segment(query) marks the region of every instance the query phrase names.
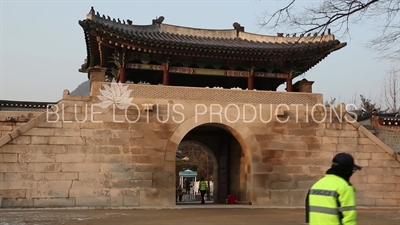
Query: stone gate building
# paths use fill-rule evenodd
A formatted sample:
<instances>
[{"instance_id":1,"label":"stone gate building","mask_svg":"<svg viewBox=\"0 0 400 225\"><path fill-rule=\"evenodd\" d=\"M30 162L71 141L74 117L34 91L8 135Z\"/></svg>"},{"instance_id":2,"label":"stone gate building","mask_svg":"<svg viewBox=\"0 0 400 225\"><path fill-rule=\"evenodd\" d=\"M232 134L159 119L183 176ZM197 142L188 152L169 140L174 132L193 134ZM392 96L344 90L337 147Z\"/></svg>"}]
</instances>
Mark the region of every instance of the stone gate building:
<instances>
[{"instance_id":1,"label":"stone gate building","mask_svg":"<svg viewBox=\"0 0 400 225\"><path fill-rule=\"evenodd\" d=\"M305 80L292 85L292 79L310 69L330 53L344 46L330 34L319 36L292 37L256 35L244 32L244 28L235 22L233 30L204 30L163 24L163 16L154 20L152 25L139 26L102 16L92 9L85 20L79 22L85 33L88 56L80 71L87 72L91 83L90 96L72 96L66 89L60 102L42 112L0 111L0 194L2 207L145 206L175 206L175 158L178 145L184 141L194 141L203 145L213 156L216 203L225 202L226 195L235 194L239 200L257 205L292 206L303 206L307 191L316 180L323 176L334 154L345 151L354 155L357 163L365 168L354 175L353 181L356 188L358 205L371 206L400 206L400 164L398 155L346 112L344 105L327 109L322 106L322 95L312 93L311 82ZM287 92L276 92L276 88L284 82ZM106 79L115 79L121 83L109 83Z\"/></svg>"}]
</instances>

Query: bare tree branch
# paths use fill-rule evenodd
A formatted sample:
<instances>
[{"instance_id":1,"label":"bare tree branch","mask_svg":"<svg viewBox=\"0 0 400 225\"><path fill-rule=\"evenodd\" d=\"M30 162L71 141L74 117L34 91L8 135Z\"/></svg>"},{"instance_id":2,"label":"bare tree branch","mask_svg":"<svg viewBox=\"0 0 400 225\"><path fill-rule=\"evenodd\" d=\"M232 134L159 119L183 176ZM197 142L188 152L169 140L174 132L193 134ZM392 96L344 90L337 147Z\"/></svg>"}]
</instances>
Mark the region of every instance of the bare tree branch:
<instances>
[{"instance_id":1,"label":"bare tree branch","mask_svg":"<svg viewBox=\"0 0 400 225\"><path fill-rule=\"evenodd\" d=\"M388 108L389 112L399 112L400 108L400 66L397 66L393 65L390 70L387 71L382 88L382 101L386 106Z\"/></svg>"},{"instance_id":2,"label":"bare tree branch","mask_svg":"<svg viewBox=\"0 0 400 225\"><path fill-rule=\"evenodd\" d=\"M369 46L373 50L379 52L381 59L400 60L400 0L322 0L315 5L309 6L299 11L294 7L298 0L291 0L285 6L271 14L266 11L258 18L259 24L262 28L273 28L273 29L285 27L291 29L295 32L304 34L312 32L322 33L331 28L335 28L334 33L343 32L343 35L350 35L350 24L362 23L367 19L376 22L377 29L374 30L378 33L377 37L370 41Z\"/></svg>"},{"instance_id":3,"label":"bare tree branch","mask_svg":"<svg viewBox=\"0 0 400 225\"><path fill-rule=\"evenodd\" d=\"M178 147L178 148L181 152L181 156L184 156L188 158L188 164L190 165L197 166L197 169L198 175L206 176L207 172L213 171L213 167L212 160L207 151L200 145L194 142L188 141L183 141Z\"/></svg>"}]
</instances>

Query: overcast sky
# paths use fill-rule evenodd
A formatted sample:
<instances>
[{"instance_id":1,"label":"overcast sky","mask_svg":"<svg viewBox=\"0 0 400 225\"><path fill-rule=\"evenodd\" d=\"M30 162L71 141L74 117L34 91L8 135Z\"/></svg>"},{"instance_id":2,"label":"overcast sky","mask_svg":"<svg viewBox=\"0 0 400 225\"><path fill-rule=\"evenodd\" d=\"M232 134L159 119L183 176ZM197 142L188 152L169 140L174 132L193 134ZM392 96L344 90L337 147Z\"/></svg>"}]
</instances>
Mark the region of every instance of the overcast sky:
<instances>
[{"instance_id":1,"label":"overcast sky","mask_svg":"<svg viewBox=\"0 0 400 225\"><path fill-rule=\"evenodd\" d=\"M7 100L50 101L56 101L60 99L64 89L74 90L77 86L87 79L87 75L77 71L86 57L86 50L83 30L78 24L78 20L84 20L92 5L102 14L108 15L112 18L129 19L136 24L149 25L154 18L161 16L165 17L164 23L191 27L219 29L231 29L233 22L238 22L245 27L246 32L257 33L267 35L276 35L276 30L260 29L257 24L257 16L266 9L273 10L280 6L277 1L252 0L232 1L223 1L219 0L209 1L193 1L189 0L181 1L68 1L13 1L1 1L1 34L0 99ZM385 73L390 67L390 62L376 60L377 54L371 51L365 46L369 40L377 35L374 31L373 23L367 21L362 25L355 25L351 27L351 40L348 36L339 40L343 42L348 42L348 46L330 55L305 74L306 79L314 81L314 92L323 93L325 99L336 97L343 101L353 98L355 94L364 94L376 99L379 94ZM303 5L314 3L311 1L301 1ZM280 32L288 32L283 28ZM335 37L341 37L342 32ZM280 90L285 89L281 85Z\"/></svg>"}]
</instances>

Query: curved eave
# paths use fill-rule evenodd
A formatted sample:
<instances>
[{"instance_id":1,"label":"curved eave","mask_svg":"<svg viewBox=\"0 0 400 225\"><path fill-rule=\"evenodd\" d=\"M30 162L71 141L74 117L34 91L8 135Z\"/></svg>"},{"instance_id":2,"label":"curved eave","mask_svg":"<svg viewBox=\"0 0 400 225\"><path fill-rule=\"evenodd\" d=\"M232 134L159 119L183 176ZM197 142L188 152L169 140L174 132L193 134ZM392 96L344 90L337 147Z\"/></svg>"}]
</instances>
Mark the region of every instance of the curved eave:
<instances>
[{"instance_id":1,"label":"curved eave","mask_svg":"<svg viewBox=\"0 0 400 225\"><path fill-rule=\"evenodd\" d=\"M110 26L106 24L96 24L90 20L79 21L81 25L94 34L115 43L117 45L133 48L146 48L146 50L159 51L171 51L175 53L211 55L216 55L221 54L233 56L257 58L265 59L265 56L281 56L287 58L296 58L296 56L303 57L304 53L313 52L314 55L341 44L338 40L304 43L306 42L292 43L273 43L249 41L238 38L207 38L209 37L198 38L191 36L157 32L129 32L121 28Z\"/></svg>"},{"instance_id":2,"label":"curved eave","mask_svg":"<svg viewBox=\"0 0 400 225\"><path fill-rule=\"evenodd\" d=\"M88 31L87 27L82 26L84 33L86 46L87 56L87 62L81 66L81 67L78 71L83 73L87 73L88 68L92 67L97 65L100 60L99 59L98 49L98 45L97 41L93 40L96 38Z\"/></svg>"}]
</instances>

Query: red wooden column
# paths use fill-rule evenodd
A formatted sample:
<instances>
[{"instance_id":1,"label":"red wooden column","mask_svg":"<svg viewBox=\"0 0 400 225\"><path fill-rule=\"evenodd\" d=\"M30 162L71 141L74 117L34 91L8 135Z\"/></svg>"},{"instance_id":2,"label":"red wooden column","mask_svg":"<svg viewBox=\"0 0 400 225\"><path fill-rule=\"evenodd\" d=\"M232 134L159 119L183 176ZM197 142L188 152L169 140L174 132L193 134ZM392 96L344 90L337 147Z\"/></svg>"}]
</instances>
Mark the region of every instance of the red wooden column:
<instances>
[{"instance_id":1,"label":"red wooden column","mask_svg":"<svg viewBox=\"0 0 400 225\"><path fill-rule=\"evenodd\" d=\"M126 68L123 66L119 68L119 82L124 83L126 83Z\"/></svg>"},{"instance_id":2,"label":"red wooden column","mask_svg":"<svg viewBox=\"0 0 400 225\"><path fill-rule=\"evenodd\" d=\"M287 75L286 82L286 91L288 92L292 92L293 89L292 84L292 77L291 73Z\"/></svg>"},{"instance_id":3,"label":"red wooden column","mask_svg":"<svg viewBox=\"0 0 400 225\"><path fill-rule=\"evenodd\" d=\"M254 88L254 75L253 77L254 73L254 68L251 68L248 79L248 90L253 90Z\"/></svg>"},{"instance_id":4,"label":"red wooden column","mask_svg":"<svg viewBox=\"0 0 400 225\"><path fill-rule=\"evenodd\" d=\"M164 64L163 75L163 85L169 85L169 67L168 63L166 63Z\"/></svg>"}]
</instances>

